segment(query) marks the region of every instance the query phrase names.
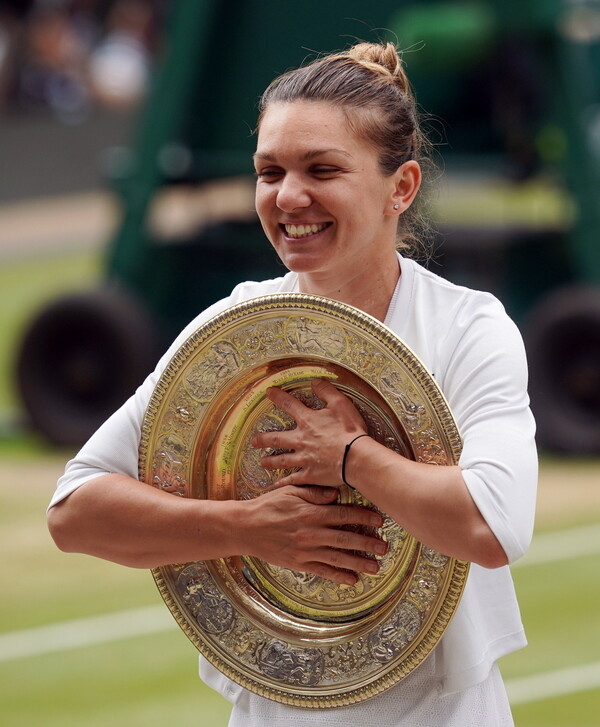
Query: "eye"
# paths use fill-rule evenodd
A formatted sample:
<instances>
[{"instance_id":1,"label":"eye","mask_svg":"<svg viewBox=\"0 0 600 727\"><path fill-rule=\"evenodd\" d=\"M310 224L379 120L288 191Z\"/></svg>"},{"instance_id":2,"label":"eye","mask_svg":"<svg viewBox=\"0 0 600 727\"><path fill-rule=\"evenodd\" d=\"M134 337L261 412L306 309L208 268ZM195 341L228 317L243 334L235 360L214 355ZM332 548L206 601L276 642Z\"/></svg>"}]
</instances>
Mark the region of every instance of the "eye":
<instances>
[{"instance_id":1,"label":"eye","mask_svg":"<svg viewBox=\"0 0 600 727\"><path fill-rule=\"evenodd\" d=\"M258 169L256 173L257 178L260 180L269 182L270 181L274 181L283 175L283 170L279 168L275 167L266 167L268 168Z\"/></svg>"},{"instance_id":2,"label":"eye","mask_svg":"<svg viewBox=\"0 0 600 727\"><path fill-rule=\"evenodd\" d=\"M320 178L328 178L333 177L340 173L341 169L337 167L333 166L320 164L315 166L311 168L311 173L316 176Z\"/></svg>"}]
</instances>

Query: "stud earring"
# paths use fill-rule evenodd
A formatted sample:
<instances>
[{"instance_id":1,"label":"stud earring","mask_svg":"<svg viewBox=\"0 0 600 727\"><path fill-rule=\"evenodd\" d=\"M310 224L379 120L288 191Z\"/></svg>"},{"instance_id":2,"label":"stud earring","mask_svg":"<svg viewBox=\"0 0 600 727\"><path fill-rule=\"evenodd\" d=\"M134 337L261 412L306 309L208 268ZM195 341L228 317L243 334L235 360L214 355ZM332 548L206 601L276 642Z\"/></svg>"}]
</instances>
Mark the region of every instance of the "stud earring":
<instances>
[{"instance_id":1,"label":"stud earring","mask_svg":"<svg viewBox=\"0 0 600 727\"><path fill-rule=\"evenodd\" d=\"M397 203L393 205L393 209L396 210L400 209L399 208L399 203L398 205Z\"/></svg>"}]
</instances>

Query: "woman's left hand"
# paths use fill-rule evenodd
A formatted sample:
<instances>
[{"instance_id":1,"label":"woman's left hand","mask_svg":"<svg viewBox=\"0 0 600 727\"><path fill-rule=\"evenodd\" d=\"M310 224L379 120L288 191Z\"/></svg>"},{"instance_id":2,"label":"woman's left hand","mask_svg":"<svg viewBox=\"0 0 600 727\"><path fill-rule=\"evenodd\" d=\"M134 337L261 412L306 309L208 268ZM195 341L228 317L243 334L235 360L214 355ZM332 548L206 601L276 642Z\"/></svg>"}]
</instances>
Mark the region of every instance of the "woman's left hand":
<instances>
[{"instance_id":1,"label":"woman's left hand","mask_svg":"<svg viewBox=\"0 0 600 727\"><path fill-rule=\"evenodd\" d=\"M311 409L293 396L276 387L269 389L267 395L271 401L291 416L296 421L296 429L261 433L255 436L252 443L253 447L292 450L285 453L262 457L261 465L267 469L299 468L299 470L281 479L277 484L281 486L311 484L331 486L342 485L341 468L345 446L355 437L366 432L365 422L349 398L337 390L329 381L316 379L312 381L312 390L327 406L321 409Z\"/></svg>"}]
</instances>

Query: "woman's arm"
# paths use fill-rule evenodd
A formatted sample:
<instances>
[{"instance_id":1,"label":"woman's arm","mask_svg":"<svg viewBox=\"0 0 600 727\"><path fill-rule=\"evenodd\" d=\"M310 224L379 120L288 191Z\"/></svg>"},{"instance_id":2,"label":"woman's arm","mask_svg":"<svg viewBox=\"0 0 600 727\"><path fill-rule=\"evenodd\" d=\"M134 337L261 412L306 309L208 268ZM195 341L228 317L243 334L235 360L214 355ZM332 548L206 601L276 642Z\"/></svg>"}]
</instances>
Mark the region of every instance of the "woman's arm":
<instances>
[{"instance_id":1,"label":"woman's arm","mask_svg":"<svg viewBox=\"0 0 600 727\"><path fill-rule=\"evenodd\" d=\"M347 480L404 527L419 541L440 552L490 568L499 567L508 563L507 555L474 503L458 466L438 466L410 461L366 436L355 442L349 453L346 466Z\"/></svg>"},{"instance_id":2,"label":"woman's arm","mask_svg":"<svg viewBox=\"0 0 600 727\"><path fill-rule=\"evenodd\" d=\"M59 548L68 552L81 552L132 567L150 568L170 563L212 559L238 555L252 555L273 564L313 573L341 583L353 584L356 580L355 571L378 572L377 561L356 552L384 554L387 546L378 538L338 529L344 525L358 525L376 528L382 525L382 516L367 509L335 504L337 490L317 487L287 487L273 491L251 501L212 501L183 498L160 491L125 475L109 474L92 479L48 511L49 530Z\"/></svg>"},{"instance_id":3,"label":"woman's arm","mask_svg":"<svg viewBox=\"0 0 600 727\"><path fill-rule=\"evenodd\" d=\"M352 444L346 463L346 480L421 542L445 554L478 563L486 567L498 567L507 563L506 554L470 496L459 466L442 467L410 461L368 437L362 437ZM280 484L287 485L311 482L332 486L342 485L341 466L345 446L355 437L366 432L364 422L350 401L327 381L315 380L313 386L316 395L328 404L326 408L314 410L308 408L294 397L278 389L269 390L269 398L294 418L297 425L295 429L283 432L263 433L254 438L254 446L294 450L288 453L264 457L261 462L267 468L302 468L283 479Z\"/></svg>"}]
</instances>

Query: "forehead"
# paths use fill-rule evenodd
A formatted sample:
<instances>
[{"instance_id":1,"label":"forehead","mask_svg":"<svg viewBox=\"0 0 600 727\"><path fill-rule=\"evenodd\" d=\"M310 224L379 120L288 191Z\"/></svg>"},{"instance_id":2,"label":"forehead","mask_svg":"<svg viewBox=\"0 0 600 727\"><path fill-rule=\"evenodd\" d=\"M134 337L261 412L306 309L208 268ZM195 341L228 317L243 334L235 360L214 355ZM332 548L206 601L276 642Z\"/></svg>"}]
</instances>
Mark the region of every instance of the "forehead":
<instances>
[{"instance_id":1,"label":"forehead","mask_svg":"<svg viewBox=\"0 0 600 727\"><path fill-rule=\"evenodd\" d=\"M349 126L344 112L340 107L321 102L295 101L270 104L264 112L259 127L257 143L257 156L269 156L296 151L300 153L312 152L316 149L337 149L354 155L367 147L364 141L357 136Z\"/></svg>"}]
</instances>

